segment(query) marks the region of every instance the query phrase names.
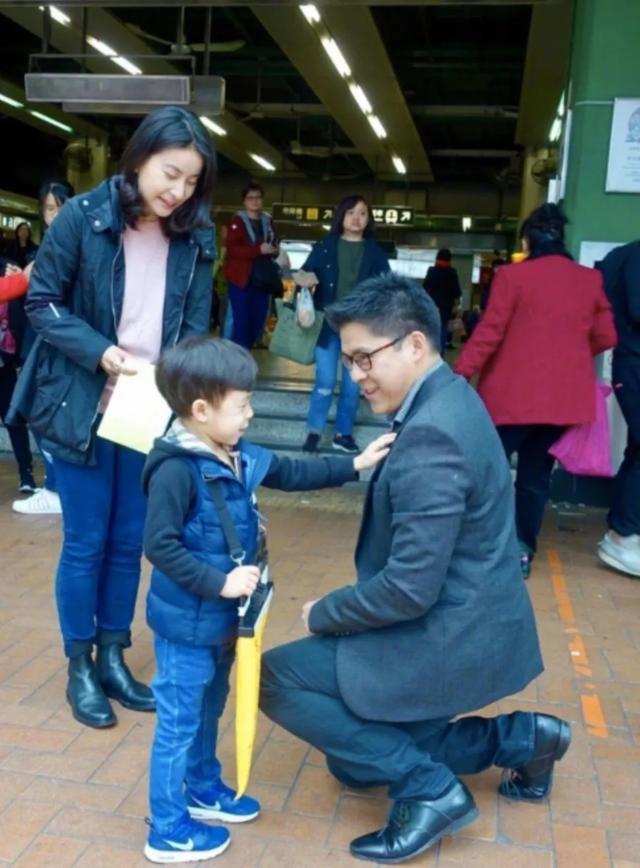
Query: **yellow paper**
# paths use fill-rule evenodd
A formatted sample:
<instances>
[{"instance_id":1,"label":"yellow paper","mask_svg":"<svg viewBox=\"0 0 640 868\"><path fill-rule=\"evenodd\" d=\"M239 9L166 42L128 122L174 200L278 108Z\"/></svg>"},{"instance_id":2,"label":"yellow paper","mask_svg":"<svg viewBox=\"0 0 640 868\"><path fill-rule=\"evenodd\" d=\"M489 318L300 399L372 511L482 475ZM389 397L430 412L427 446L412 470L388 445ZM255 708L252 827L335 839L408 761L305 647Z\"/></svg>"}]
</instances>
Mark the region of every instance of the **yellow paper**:
<instances>
[{"instance_id":1,"label":"yellow paper","mask_svg":"<svg viewBox=\"0 0 640 868\"><path fill-rule=\"evenodd\" d=\"M155 381L155 367L150 363L137 362L137 374L118 376L112 395L97 432L99 436L145 454L149 452L155 439L163 434L171 417L171 410L157 388Z\"/></svg>"}]
</instances>

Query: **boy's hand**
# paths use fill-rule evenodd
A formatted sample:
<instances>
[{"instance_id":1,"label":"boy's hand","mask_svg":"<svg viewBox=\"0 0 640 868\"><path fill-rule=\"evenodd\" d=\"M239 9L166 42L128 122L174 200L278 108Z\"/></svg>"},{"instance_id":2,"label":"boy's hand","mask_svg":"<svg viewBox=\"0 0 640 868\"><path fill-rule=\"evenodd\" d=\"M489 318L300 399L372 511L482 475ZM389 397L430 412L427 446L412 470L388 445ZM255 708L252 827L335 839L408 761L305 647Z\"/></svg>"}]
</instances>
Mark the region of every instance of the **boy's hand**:
<instances>
[{"instance_id":1,"label":"boy's hand","mask_svg":"<svg viewBox=\"0 0 640 868\"><path fill-rule=\"evenodd\" d=\"M228 574L224 585L219 596L232 599L250 595L255 591L260 578L260 571L258 566L238 566Z\"/></svg>"},{"instance_id":2,"label":"boy's hand","mask_svg":"<svg viewBox=\"0 0 640 868\"><path fill-rule=\"evenodd\" d=\"M379 437L367 446L365 450L354 459L354 469L358 472L373 468L383 459L389 454L390 448L396 437L396 433L388 433Z\"/></svg>"},{"instance_id":3,"label":"boy's hand","mask_svg":"<svg viewBox=\"0 0 640 868\"><path fill-rule=\"evenodd\" d=\"M311 610L317 601L317 599L306 602L303 606L301 614L301 618L307 631L307 632L311 633L309 626L309 619Z\"/></svg>"}]
</instances>

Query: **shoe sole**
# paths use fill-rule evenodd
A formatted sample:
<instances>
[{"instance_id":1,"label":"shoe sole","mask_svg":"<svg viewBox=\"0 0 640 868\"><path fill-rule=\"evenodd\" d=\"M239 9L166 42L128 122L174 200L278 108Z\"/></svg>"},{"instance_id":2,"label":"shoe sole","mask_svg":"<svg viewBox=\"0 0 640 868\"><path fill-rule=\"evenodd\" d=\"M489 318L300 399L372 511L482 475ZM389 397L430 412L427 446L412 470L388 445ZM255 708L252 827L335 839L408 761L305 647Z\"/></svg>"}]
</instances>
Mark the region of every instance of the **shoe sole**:
<instances>
[{"instance_id":1,"label":"shoe sole","mask_svg":"<svg viewBox=\"0 0 640 868\"><path fill-rule=\"evenodd\" d=\"M114 713L113 720L107 721L103 723L97 723L88 719L86 719L77 713L69 697L68 693L66 693L66 699L70 707L73 718L85 726L96 729L104 729L113 727L118 723L117 718Z\"/></svg>"},{"instance_id":2,"label":"shoe sole","mask_svg":"<svg viewBox=\"0 0 640 868\"><path fill-rule=\"evenodd\" d=\"M127 709L135 712L146 713L156 713L156 708L155 704L152 708L141 708L127 702L121 699L117 696L107 690L103 686L103 690L105 694L108 698L113 700L117 702L122 706Z\"/></svg>"},{"instance_id":3,"label":"shoe sole","mask_svg":"<svg viewBox=\"0 0 640 868\"><path fill-rule=\"evenodd\" d=\"M626 566L616 558L601 548L598 551L598 556L600 560L610 567L629 576L640 577L640 571L635 571Z\"/></svg>"},{"instance_id":4,"label":"shoe sole","mask_svg":"<svg viewBox=\"0 0 640 868\"><path fill-rule=\"evenodd\" d=\"M350 449L338 444L333 441L332 446L334 450L342 452L351 455L356 455L360 454L360 449Z\"/></svg>"},{"instance_id":5,"label":"shoe sole","mask_svg":"<svg viewBox=\"0 0 640 868\"><path fill-rule=\"evenodd\" d=\"M352 856L363 861L368 861L375 862L379 864L400 864L414 859L432 847L443 838L454 834L471 824L479 817L479 809L475 805L465 815L452 823L430 839L427 843L417 850L405 856L399 858L387 859L378 857L372 858L359 855L351 851Z\"/></svg>"},{"instance_id":6,"label":"shoe sole","mask_svg":"<svg viewBox=\"0 0 640 868\"><path fill-rule=\"evenodd\" d=\"M227 823L244 823L249 822L259 817L260 811L254 812L253 814L243 815L230 814L223 811L219 811L211 809L188 806L188 811L191 817L197 820L215 820Z\"/></svg>"},{"instance_id":7,"label":"shoe sole","mask_svg":"<svg viewBox=\"0 0 640 868\"><path fill-rule=\"evenodd\" d=\"M212 859L224 852L230 846L231 840L229 837L223 844L216 848L205 851L170 851L158 850L146 844L144 848L144 856L150 861L157 864L167 864L190 863Z\"/></svg>"},{"instance_id":8,"label":"shoe sole","mask_svg":"<svg viewBox=\"0 0 640 868\"><path fill-rule=\"evenodd\" d=\"M570 724L565 721L561 721L561 725L553 761L554 764L562 759L569 749L572 739L572 733ZM498 789L499 794L503 797L511 801L534 802L541 802L547 800L550 796L553 783L553 765L552 767L547 790L545 794L537 798L511 794L503 791L501 785Z\"/></svg>"}]
</instances>

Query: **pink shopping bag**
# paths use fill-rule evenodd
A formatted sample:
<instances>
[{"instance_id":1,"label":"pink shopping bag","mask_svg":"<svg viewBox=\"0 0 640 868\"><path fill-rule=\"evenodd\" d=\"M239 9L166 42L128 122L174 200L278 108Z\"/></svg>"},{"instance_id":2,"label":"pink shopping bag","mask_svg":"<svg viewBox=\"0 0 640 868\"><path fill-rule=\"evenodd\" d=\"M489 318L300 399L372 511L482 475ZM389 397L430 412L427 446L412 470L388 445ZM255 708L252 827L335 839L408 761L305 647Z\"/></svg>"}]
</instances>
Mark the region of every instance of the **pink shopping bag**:
<instances>
[{"instance_id":1,"label":"pink shopping bag","mask_svg":"<svg viewBox=\"0 0 640 868\"><path fill-rule=\"evenodd\" d=\"M607 399L612 391L610 386L596 382L596 418L594 422L571 426L550 449L549 453L556 458L565 470L576 475L607 477L614 477L611 461L611 443Z\"/></svg>"}]
</instances>

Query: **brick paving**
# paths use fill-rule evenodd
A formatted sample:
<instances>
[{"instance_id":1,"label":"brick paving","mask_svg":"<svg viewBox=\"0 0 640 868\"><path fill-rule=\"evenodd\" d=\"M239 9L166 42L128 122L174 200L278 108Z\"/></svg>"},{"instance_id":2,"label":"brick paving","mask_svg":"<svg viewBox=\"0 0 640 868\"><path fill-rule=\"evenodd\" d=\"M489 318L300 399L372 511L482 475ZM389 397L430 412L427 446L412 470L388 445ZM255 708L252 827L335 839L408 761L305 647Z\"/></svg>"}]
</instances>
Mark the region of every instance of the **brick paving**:
<instances>
[{"instance_id":1,"label":"brick paving","mask_svg":"<svg viewBox=\"0 0 640 868\"><path fill-rule=\"evenodd\" d=\"M546 673L520 695L487 710L537 709L564 716L574 723L574 744L558 768L551 803L530 806L497 799L498 769L467 780L482 812L477 822L412 864L442 868L640 868L640 584L598 567L592 554L603 523L599 513L549 511L541 555L529 583L544 650ZM61 653L52 592L59 542L59 519L18 516L9 511L15 485L12 464L0 461L0 865L99 868L148 865L141 854L146 832L146 767L154 717L134 714L118 707L119 726L103 732L85 729L73 721L64 702L65 664ZM217 863L228 868L309 868L358 864L347 854L350 838L374 828L383 820L387 804L381 789L363 795L340 788L326 772L320 754L261 718L251 791L263 801L264 813L256 823L232 829L233 845ZM300 604L348 580L362 494L354 491L299 495L265 493L260 501L269 518L270 550L278 594L267 629L268 646L301 636ZM150 637L143 620L143 602L148 573L146 569L129 660L136 674L149 680L154 672ZM232 704L225 715L220 751L230 782L233 778Z\"/></svg>"}]
</instances>

